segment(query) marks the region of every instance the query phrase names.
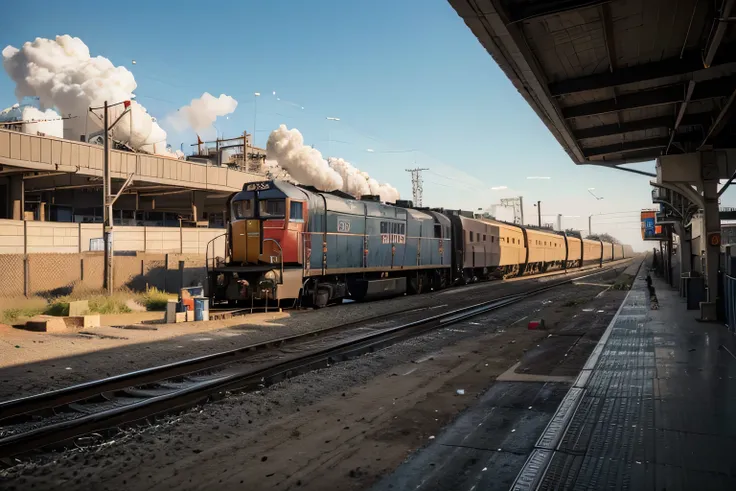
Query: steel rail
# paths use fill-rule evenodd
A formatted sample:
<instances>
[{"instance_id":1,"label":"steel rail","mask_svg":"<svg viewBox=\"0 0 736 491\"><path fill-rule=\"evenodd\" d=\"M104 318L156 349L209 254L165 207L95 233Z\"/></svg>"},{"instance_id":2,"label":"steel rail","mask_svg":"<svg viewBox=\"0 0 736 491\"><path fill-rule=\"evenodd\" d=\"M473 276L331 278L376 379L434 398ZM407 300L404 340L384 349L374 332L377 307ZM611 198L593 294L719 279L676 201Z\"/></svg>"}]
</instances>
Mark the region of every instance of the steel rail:
<instances>
[{"instance_id":1,"label":"steel rail","mask_svg":"<svg viewBox=\"0 0 736 491\"><path fill-rule=\"evenodd\" d=\"M225 372L222 376L196 383L191 386L164 394L145 398L138 402L43 426L0 439L0 457L9 457L61 442L89 433L128 424L165 413L176 412L200 403L229 391L250 389L272 384L299 374L330 365L336 361L351 358L451 324L501 308L569 283L601 274L617 268L619 264L587 274L566 278L548 285L445 312L396 326L338 341L330 346L254 367L243 367ZM138 386L157 381L163 381L174 377L172 369L183 370L190 374L204 369L191 369L203 360L211 360L224 354L220 353L125 374L3 403L4 413L16 416L44 409L49 409L116 390ZM235 364L239 360L223 359L216 366ZM225 358L233 354L247 351L253 346L227 352ZM258 346L278 344L276 340ZM306 336L300 335L283 339L302 338Z\"/></svg>"},{"instance_id":2,"label":"steel rail","mask_svg":"<svg viewBox=\"0 0 736 491\"><path fill-rule=\"evenodd\" d=\"M141 385L194 372L239 362L244 357L266 349L270 349L305 339L322 336L333 331L345 330L373 322L386 316L378 315L347 323L274 339L225 351L178 361L162 365L116 375L38 394L0 402L0 424L5 420L25 414L44 410L85 399L107 392L124 389L136 385ZM558 276L577 277L576 274L587 270L578 270L573 272L561 272L556 274L543 276L531 276L527 279L555 278ZM391 314L409 314L422 311L426 307L413 307L392 312ZM595 274L599 274L602 270L596 265L588 270L595 268ZM495 297L492 301L499 300L510 295Z\"/></svg>"}]
</instances>

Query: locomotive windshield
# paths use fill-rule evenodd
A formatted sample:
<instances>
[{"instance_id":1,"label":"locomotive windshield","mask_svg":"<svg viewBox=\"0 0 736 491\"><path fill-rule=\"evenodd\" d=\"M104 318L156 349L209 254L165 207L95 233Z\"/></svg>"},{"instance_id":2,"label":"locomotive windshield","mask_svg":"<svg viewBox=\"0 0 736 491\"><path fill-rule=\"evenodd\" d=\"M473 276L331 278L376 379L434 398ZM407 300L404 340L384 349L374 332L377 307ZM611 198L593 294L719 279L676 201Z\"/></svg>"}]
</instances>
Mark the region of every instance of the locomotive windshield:
<instances>
[{"instance_id":1,"label":"locomotive windshield","mask_svg":"<svg viewBox=\"0 0 736 491\"><path fill-rule=\"evenodd\" d=\"M233 213L236 219L242 219L253 218L254 212L253 199L245 199L232 202Z\"/></svg>"},{"instance_id":2,"label":"locomotive windshield","mask_svg":"<svg viewBox=\"0 0 736 491\"><path fill-rule=\"evenodd\" d=\"M259 202L259 216L262 218L281 218L285 217L285 199L266 199L268 200L261 199Z\"/></svg>"}]
</instances>

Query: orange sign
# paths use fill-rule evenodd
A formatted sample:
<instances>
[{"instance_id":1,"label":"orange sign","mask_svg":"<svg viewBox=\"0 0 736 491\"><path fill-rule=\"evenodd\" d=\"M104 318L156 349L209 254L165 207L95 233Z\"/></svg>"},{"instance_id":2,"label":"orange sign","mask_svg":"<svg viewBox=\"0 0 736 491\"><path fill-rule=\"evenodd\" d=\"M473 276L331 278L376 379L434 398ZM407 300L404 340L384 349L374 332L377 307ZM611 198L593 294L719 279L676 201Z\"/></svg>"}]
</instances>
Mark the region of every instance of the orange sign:
<instances>
[{"instance_id":1,"label":"orange sign","mask_svg":"<svg viewBox=\"0 0 736 491\"><path fill-rule=\"evenodd\" d=\"M713 232L708 234L708 243L712 246L720 246L721 242L721 237L720 232Z\"/></svg>"}]
</instances>

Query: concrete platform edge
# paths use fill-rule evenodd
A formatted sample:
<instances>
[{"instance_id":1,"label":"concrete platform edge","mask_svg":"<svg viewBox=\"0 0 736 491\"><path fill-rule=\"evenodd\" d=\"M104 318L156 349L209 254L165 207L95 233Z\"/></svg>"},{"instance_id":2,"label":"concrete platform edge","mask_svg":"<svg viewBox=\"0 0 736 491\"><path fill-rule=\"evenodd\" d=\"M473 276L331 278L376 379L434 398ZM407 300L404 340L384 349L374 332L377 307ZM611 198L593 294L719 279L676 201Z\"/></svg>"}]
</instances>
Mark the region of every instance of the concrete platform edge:
<instances>
[{"instance_id":1,"label":"concrete platform edge","mask_svg":"<svg viewBox=\"0 0 736 491\"><path fill-rule=\"evenodd\" d=\"M566 431L569 423L574 415L585 391L591 371L596 365L606 343L631 293L631 288L627 293L603 334L574 383L570 388L550 421L537 442L534 449L525 462L510 489L512 491L532 491L538 487L547 471L555 449ZM636 280L646 259L646 255L639 265L634 276Z\"/></svg>"}]
</instances>

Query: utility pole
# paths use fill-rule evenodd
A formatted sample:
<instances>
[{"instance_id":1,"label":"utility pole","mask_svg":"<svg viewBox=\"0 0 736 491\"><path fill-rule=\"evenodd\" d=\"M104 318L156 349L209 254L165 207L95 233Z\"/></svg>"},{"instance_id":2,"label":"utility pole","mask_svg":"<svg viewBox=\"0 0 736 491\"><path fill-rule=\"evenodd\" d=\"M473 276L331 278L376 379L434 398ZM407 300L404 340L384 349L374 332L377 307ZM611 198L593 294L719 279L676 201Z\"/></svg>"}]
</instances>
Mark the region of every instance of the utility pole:
<instances>
[{"instance_id":1,"label":"utility pole","mask_svg":"<svg viewBox=\"0 0 736 491\"><path fill-rule=\"evenodd\" d=\"M592 215L589 215L588 220L588 224L589 232L588 234L589 236L592 235Z\"/></svg>"},{"instance_id":2,"label":"utility pole","mask_svg":"<svg viewBox=\"0 0 736 491\"><path fill-rule=\"evenodd\" d=\"M421 173L422 171L429 170L428 168L421 168L417 167L412 169L405 169L406 171L411 173L412 179L412 191L414 203L415 206L420 207L424 204L422 203L423 183L423 179Z\"/></svg>"},{"instance_id":3,"label":"utility pole","mask_svg":"<svg viewBox=\"0 0 736 491\"><path fill-rule=\"evenodd\" d=\"M103 108L104 112L103 121L104 138L103 183L103 230L104 252L104 267L103 288L107 291L108 295L112 295L113 285L113 265L112 230L112 207L110 202L111 186L111 179L109 165L109 136L108 103L106 99Z\"/></svg>"},{"instance_id":4,"label":"utility pole","mask_svg":"<svg viewBox=\"0 0 736 491\"><path fill-rule=\"evenodd\" d=\"M540 227L542 226L541 221L541 201L537 201L537 203L533 206L537 207L538 211L538 227L542 228Z\"/></svg>"},{"instance_id":5,"label":"utility pole","mask_svg":"<svg viewBox=\"0 0 736 491\"><path fill-rule=\"evenodd\" d=\"M105 100L103 107L89 108L89 112L101 109L103 110L103 147L104 151L103 168L103 226L104 260L103 287L108 295L112 294L114 284L113 279L113 205L122 193L133 180L134 174L130 174L116 195L112 195L111 176L109 161L110 157L110 146L109 139L111 130L130 110L131 101L127 100L110 105ZM123 104L125 109L113 123L109 125L109 108Z\"/></svg>"}]
</instances>

